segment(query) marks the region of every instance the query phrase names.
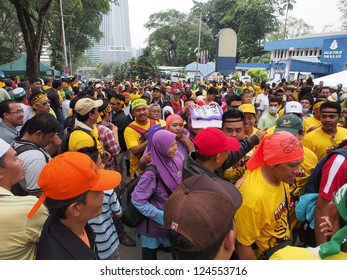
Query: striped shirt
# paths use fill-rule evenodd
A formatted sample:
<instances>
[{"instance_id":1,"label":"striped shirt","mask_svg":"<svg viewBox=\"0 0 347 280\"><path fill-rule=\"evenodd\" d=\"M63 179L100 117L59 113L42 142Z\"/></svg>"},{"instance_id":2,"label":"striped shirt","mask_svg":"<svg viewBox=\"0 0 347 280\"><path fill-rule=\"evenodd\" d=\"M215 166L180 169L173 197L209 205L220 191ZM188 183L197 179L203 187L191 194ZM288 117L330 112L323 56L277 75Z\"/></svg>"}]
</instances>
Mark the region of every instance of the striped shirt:
<instances>
[{"instance_id":1,"label":"striped shirt","mask_svg":"<svg viewBox=\"0 0 347 280\"><path fill-rule=\"evenodd\" d=\"M117 232L112 218L113 214L120 215L122 210L116 194L115 190L110 190L104 191L104 195L102 213L97 217L90 220L89 223L93 229L96 236L96 243L100 259L105 259L109 257L119 246L119 240Z\"/></svg>"}]
</instances>

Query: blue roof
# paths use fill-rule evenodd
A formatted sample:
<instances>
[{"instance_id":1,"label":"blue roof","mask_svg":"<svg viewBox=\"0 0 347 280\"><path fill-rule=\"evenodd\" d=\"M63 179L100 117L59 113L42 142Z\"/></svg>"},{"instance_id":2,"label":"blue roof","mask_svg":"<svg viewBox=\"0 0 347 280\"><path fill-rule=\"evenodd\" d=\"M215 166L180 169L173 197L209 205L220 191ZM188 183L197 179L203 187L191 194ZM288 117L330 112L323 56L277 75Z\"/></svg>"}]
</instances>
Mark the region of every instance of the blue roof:
<instances>
[{"instance_id":1,"label":"blue roof","mask_svg":"<svg viewBox=\"0 0 347 280\"><path fill-rule=\"evenodd\" d=\"M347 31L343 31L341 32L313 34L312 34L300 37L284 40L280 40L268 42L265 42L264 49L266 51L288 49L292 47L296 49L299 48L322 48L324 40L328 39L337 38L343 38L347 37Z\"/></svg>"}]
</instances>

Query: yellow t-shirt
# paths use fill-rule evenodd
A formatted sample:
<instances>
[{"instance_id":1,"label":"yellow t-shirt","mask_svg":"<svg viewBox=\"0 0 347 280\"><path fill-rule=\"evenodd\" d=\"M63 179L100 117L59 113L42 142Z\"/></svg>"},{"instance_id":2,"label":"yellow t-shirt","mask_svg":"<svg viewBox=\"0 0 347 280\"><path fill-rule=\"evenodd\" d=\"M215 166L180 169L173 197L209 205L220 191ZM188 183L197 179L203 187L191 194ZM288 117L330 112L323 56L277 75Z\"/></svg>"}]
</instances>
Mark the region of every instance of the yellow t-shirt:
<instances>
[{"instance_id":1,"label":"yellow t-shirt","mask_svg":"<svg viewBox=\"0 0 347 280\"><path fill-rule=\"evenodd\" d=\"M334 138L330 135L327 134L323 132L322 128L318 128L314 130L308 134L307 133L302 141L303 146L307 147L308 148L316 154L319 161L323 156L324 156L332 151L337 148L337 147L343 140L347 139L347 129L341 127L337 127L337 131L335 136Z\"/></svg>"},{"instance_id":2,"label":"yellow t-shirt","mask_svg":"<svg viewBox=\"0 0 347 280\"><path fill-rule=\"evenodd\" d=\"M310 133L309 129L313 127L317 127L321 126L321 124L320 120L317 120L317 119L313 117L308 117L310 118L306 118L303 123L305 131L307 132L305 133Z\"/></svg>"},{"instance_id":3,"label":"yellow t-shirt","mask_svg":"<svg viewBox=\"0 0 347 280\"><path fill-rule=\"evenodd\" d=\"M90 135L85 132L81 130L76 130L71 133L68 146L68 150L71 151L76 151L82 148L89 147L94 147L94 142ZM96 140L98 152L102 157L105 153L104 149L100 141L99 142L99 137L98 130L96 126L95 125L91 131L90 131Z\"/></svg>"},{"instance_id":4,"label":"yellow t-shirt","mask_svg":"<svg viewBox=\"0 0 347 280\"><path fill-rule=\"evenodd\" d=\"M270 260L321 260L320 256L319 255L319 247L313 248L306 248L290 246L287 246L282 249L279 250L273 254L270 258ZM331 256L324 259L325 260L347 260L347 253L341 252L339 253Z\"/></svg>"},{"instance_id":5,"label":"yellow t-shirt","mask_svg":"<svg viewBox=\"0 0 347 280\"><path fill-rule=\"evenodd\" d=\"M288 216L286 206L284 188L289 186L282 183L278 186L271 185L262 177L261 167L254 170L247 175L239 188L243 198L243 203L236 213L235 218L237 229L236 238L238 242L246 246L251 246L254 242L257 244L258 250L254 250L255 258L259 258L260 254L270 247L274 246L276 239L290 239L290 233L287 220Z\"/></svg>"},{"instance_id":6,"label":"yellow t-shirt","mask_svg":"<svg viewBox=\"0 0 347 280\"><path fill-rule=\"evenodd\" d=\"M141 136L141 134L132 128L128 126L125 130L124 133L124 137L126 144L128 150L133 147L138 145L142 143ZM137 171L142 174L142 170L138 167L139 162L139 158L137 156L130 152L130 178L134 180L135 172L136 171ZM133 124L148 131L148 130L150 126L150 122L148 118L148 123L145 125L141 125L135 121L131 122Z\"/></svg>"},{"instance_id":7,"label":"yellow t-shirt","mask_svg":"<svg viewBox=\"0 0 347 280\"><path fill-rule=\"evenodd\" d=\"M316 166L318 162L317 156L309 149L303 146L304 150L304 161L300 165L299 169L299 173L297 174L295 183L289 185L287 194L290 194L290 204L289 202L290 213L291 227L296 228L300 227L301 223L297 219L295 211L296 206L299 201L299 199L304 192L304 187L306 182Z\"/></svg>"}]
</instances>

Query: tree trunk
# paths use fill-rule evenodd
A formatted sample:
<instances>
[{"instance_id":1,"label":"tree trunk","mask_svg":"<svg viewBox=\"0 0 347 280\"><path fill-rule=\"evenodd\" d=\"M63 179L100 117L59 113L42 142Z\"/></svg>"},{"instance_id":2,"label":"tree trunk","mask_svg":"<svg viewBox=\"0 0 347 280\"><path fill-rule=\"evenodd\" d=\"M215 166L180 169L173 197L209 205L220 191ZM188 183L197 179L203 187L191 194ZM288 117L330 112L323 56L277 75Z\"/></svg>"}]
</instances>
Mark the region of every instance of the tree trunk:
<instances>
[{"instance_id":1,"label":"tree trunk","mask_svg":"<svg viewBox=\"0 0 347 280\"><path fill-rule=\"evenodd\" d=\"M42 47L43 41L44 27L47 14L53 0L42 0L39 5L35 0L36 6L34 7L30 7L29 0L9 0L15 6L17 13L18 20L22 31L26 49L27 55L26 70L26 74L28 78L36 77L37 79L40 75L40 58ZM36 14L30 13L35 10Z\"/></svg>"}]
</instances>

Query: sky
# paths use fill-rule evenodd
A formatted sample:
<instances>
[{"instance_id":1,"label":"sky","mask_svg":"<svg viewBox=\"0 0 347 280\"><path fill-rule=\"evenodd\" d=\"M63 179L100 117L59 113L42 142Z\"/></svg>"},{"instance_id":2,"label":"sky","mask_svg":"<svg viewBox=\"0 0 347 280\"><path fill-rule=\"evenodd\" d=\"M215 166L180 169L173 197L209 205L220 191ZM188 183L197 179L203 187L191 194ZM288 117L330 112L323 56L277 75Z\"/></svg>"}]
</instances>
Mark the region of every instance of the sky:
<instances>
[{"instance_id":1,"label":"sky","mask_svg":"<svg viewBox=\"0 0 347 280\"><path fill-rule=\"evenodd\" d=\"M170 9L175 9L181 12L189 13L191 8L193 7L193 2L190 0L128 0L131 38L131 44L133 48L139 48L147 45L146 40L149 34L148 30L142 26L148 21L151 14ZM303 20L308 24L314 27L315 33L340 30L340 23L342 15L337 6L338 0L296 0L296 4L294 4L294 10L289 12L288 16L304 19ZM205 2L208 0L200 0L200 2Z\"/></svg>"}]
</instances>

